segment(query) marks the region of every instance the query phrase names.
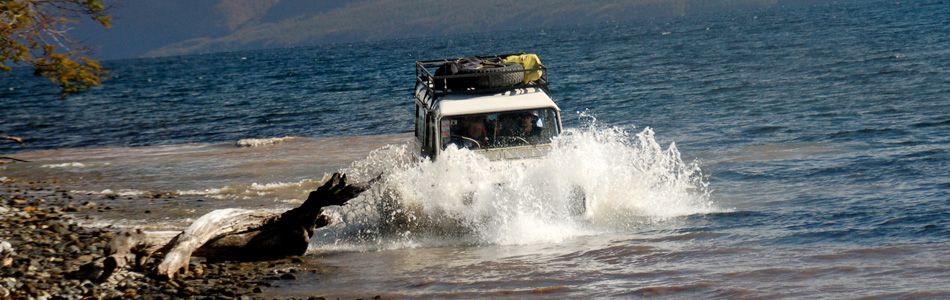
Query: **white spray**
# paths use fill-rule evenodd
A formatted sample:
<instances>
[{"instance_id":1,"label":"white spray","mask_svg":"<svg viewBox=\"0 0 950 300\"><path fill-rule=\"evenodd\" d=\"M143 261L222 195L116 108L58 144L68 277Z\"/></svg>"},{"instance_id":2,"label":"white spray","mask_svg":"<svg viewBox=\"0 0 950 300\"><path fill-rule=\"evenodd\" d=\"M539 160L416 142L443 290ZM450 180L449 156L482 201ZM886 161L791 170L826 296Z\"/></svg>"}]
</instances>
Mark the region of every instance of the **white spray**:
<instances>
[{"instance_id":1,"label":"white spray","mask_svg":"<svg viewBox=\"0 0 950 300\"><path fill-rule=\"evenodd\" d=\"M600 126L592 119L584 128L567 130L552 143L552 149L545 157L519 161L491 161L473 151L448 149L435 161L419 159L404 146L390 146L377 150L345 170L351 180L366 181L378 178L378 184L348 205L330 212L338 219L336 224L322 231L324 244L315 246L322 248L394 248L444 244L522 244L556 242L582 235L628 229L639 224L661 222L673 217L717 211L710 198L708 186L696 162L685 163L673 143L664 150L655 140L653 131L648 128L632 136L621 128Z\"/></svg>"}]
</instances>

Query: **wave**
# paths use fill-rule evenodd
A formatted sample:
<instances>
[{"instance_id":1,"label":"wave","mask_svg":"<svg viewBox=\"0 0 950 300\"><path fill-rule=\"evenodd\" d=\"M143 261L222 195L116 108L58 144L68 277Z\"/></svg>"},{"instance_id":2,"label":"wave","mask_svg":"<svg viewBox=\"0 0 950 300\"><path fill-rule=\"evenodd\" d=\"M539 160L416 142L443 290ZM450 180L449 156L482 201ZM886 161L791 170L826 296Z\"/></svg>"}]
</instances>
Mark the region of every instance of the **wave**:
<instances>
[{"instance_id":1,"label":"wave","mask_svg":"<svg viewBox=\"0 0 950 300\"><path fill-rule=\"evenodd\" d=\"M294 203L302 201L301 197L305 198L307 191L311 190L329 177L325 175L326 178L316 180L312 179L303 179L298 181L286 182L280 181L267 183L233 184L215 188L192 190L177 190L175 194L183 196L203 196L215 199L236 199L275 198L281 202L290 202Z\"/></svg>"},{"instance_id":2,"label":"wave","mask_svg":"<svg viewBox=\"0 0 950 300\"><path fill-rule=\"evenodd\" d=\"M47 164L41 165L41 168L82 168L86 167L86 165L82 163L78 162L68 162L70 163L49 164Z\"/></svg>"},{"instance_id":3,"label":"wave","mask_svg":"<svg viewBox=\"0 0 950 300\"><path fill-rule=\"evenodd\" d=\"M204 196L211 195L216 195L221 194L228 190L227 186L222 188L210 188L202 190L175 190L177 195L185 196L206 195Z\"/></svg>"},{"instance_id":4,"label":"wave","mask_svg":"<svg viewBox=\"0 0 950 300\"><path fill-rule=\"evenodd\" d=\"M308 183L312 182L312 180L306 179L296 182L277 182L260 184L255 182L250 185L249 189L253 190L262 191L274 190L278 189L294 187L301 187Z\"/></svg>"},{"instance_id":5,"label":"wave","mask_svg":"<svg viewBox=\"0 0 950 300\"><path fill-rule=\"evenodd\" d=\"M145 191L133 189L121 189L117 190L109 189L104 189L100 191L78 190L70 190L69 192L74 194L97 195L109 195L126 197L139 196L151 194L149 191Z\"/></svg>"},{"instance_id":6,"label":"wave","mask_svg":"<svg viewBox=\"0 0 950 300\"><path fill-rule=\"evenodd\" d=\"M236 146L241 147L257 147L268 146L277 144L292 140L298 138L291 136L284 136L286 137L266 138L255 138L241 139L236 142Z\"/></svg>"},{"instance_id":7,"label":"wave","mask_svg":"<svg viewBox=\"0 0 950 300\"><path fill-rule=\"evenodd\" d=\"M345 171L353 181L379 180L373 188L343 207L329 209L328 214L338 222L322 232L321 245L335 249L356 244L372 247L407 247L445 243L504 244L525 244L559 242L576 237L660 222L682 216L720 211L711 200L710 190L697 162L684 162L674 143L664 149L656 142L653 130L648 128L633 136L620 128L598 126L593 118L587 127L569 130L553 141L552 150L543 158L521 161L492 161L472 151L449 149L434 161L417 158L406 145L384 147L373 152L366 159L355 162ZM578 190L583 194L587 210L577 216L571 208Z\"/></svg>"},{"instance_id":8,"label":"wave","mask_svg":"<svg viewBox=\"0 0 950 300\"><path fill-rule=\"evenodd\" d=\"M327 179L320 180L308 179L292 182L254 183L247 184L237 183L218 187L175 190L153 189L144 190L124 188L106 188L101 190L75 189L69 192L74 194L131 197L170 197L181 196L190 199L244 200L266 200L278 202L295 204L301 202L306 198L307 192Z\"/></svg>"}]
</instances>

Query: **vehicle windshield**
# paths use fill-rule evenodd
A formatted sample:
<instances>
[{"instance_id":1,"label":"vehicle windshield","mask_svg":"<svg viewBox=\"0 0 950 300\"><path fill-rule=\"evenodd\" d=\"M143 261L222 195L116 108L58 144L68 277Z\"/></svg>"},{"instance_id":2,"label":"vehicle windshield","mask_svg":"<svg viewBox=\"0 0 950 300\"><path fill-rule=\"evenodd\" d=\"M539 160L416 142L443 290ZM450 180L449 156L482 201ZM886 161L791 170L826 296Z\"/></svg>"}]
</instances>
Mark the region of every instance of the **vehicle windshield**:
<instances>
[{"instance_id":1,"label":"vehicle windshield","mask_svg":"<svg viewBox=\"0 0 950 300\"><path fill-rule=\"evenodd\" d=\"M545 144L550 143L552 138L558 135L559 131L556 113L554 109L548 108L472 115L442 117L440 127L442 145L443 149L453 144L460 148L475 149L487 149L531 145Z\"/></svg>"}]
</instances>

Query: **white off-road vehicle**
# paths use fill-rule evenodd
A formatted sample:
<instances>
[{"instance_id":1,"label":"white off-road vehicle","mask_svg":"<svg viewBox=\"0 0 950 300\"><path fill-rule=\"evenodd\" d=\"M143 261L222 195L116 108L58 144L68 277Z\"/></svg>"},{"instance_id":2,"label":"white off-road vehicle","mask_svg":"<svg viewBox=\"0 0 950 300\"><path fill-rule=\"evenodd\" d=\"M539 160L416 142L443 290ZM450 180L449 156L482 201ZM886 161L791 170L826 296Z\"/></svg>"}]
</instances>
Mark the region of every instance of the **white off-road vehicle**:
<instances>
[{"instance_id":1,"label":"white off-road vehicle","mask_svg":"<svg viewBox=\"0 0 950 300\"><path fill-rule=\"evenodd\" d=\"M449 147L466 148L484 156L493 161L517 161L521 164L530 164L531 160L550 152L552 139L562 133L561 113L559 108L549 95L546 70L536 55L520 53L452 59L416 61L415 112L415 149L421 156L435 160ZM570 191L566 208L575 216L584 214L587 209L585 193L579 186ZM472 191L461 191L466 194L462 203L471 204Z\"/></svg>"},{"instance_id":2,"label":"white off-road vehicle","mask_svg":"<svg viewBox=\"0 0 950 300\"><path fill-rule=\"evenodd\" d=\"M535 54L506 54L500 55L450 59L416 61L415 112L415 144L420 155L437 160L440 153L449 147L466 148L484 155L492 160L522 159L540 156L547 152L552 139L562 132L560 110L548 94L546 70Z\"/></svg>"}]
</instances>

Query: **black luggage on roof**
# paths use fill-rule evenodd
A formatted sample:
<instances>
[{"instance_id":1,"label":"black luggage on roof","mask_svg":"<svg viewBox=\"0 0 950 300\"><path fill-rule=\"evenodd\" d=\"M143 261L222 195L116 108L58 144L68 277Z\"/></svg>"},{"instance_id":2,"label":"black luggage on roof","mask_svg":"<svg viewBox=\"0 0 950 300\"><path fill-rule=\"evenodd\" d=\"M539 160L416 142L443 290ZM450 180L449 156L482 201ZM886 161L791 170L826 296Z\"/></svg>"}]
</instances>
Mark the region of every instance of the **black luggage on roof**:
<instances>
[{"instance_id":1,"label":"black luggage on roof","mask_svg":"<svg viewBox=\"0 0 950 300\"><path fill-rule=\"evenodd\" d=\"M416 61L417 91L423 87L430 97L434 98L450 94L463 94L496 93L518 88L533 87L547 90L547 77L546 68L542 65L528 69L517 63L502 63L504 58L525 53L511 53L498 55L420 61ZM526 73L541 71L540 78L527 83L523 82ZM434 72L429 71L434 68Z\"/></svg>"}]
</instances>

